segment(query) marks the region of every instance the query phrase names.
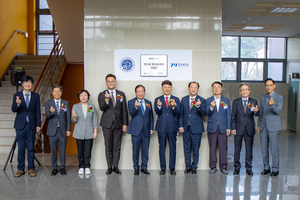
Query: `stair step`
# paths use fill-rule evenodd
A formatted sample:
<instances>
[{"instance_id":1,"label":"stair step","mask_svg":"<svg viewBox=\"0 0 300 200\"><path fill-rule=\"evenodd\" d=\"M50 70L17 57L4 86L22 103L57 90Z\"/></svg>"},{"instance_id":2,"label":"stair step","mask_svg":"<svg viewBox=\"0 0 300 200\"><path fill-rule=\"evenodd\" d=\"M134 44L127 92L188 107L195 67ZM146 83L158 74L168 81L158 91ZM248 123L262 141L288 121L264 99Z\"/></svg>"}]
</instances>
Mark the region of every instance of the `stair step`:
<instances>
[{"instance_id":1,"label":"stair step","mask_svg":"<svg viewBox=\"0 0 300 200\"><path fill-rule=\"evenodd\" d=\"M15 141L15 137L13 136L0 136L0 145L13 145L14 139Z\"/></svg>"},{"instance_id":2,"label":"stair step","mask_svg":"<svg viewBox=\"0 0 300 200\"><path fill-rule=\"evenodd\" d=\"M18 55L17 58L17 60L45 60L45 61L47 60L49 56L47 55Z\"/></svg>"},{"instance_id":3,"label":"stair step","mask_svg":"<svg viewBox=\"0 0 300 200\"><path fill-rule=\"evenodd\" d=\"M26 70L25 73L26 71L26 75L33 76L39 76L41 74L41 70ZM13 70L8 70L8 74L11 74L11 71Z\"/></svg>"},{"instance_id":4,"label":"stair step","mask_svg":"<svg viewBox=\"0 0 300 200\"><path fill-rule=\"evenodd\" d=\"M0 113L0 120L10 120L14 121L15 119L16 114L11 112L12 113Z\"/></svg>"},{"instance_id":5,"label":"stair step","mask_svg":"<svg viewBox=\"0 0 300 200\"><path fill-rule=\"evenodd\" d=\"M3 93L13 94L17 92L16 91L15 86L10 86L12 87L0 87L0 91L1 95ZM22 86L19 86L18 90L21 91L22 90Z\"/></svg>"},{"instance_id":6,"label":"stair step","mask_svg":"<svg viewBox=\"0 0 300 200\"><path fill-rule=\"evenodd\" d=\"M5 75L5 81L11 81L11 74L7 74L9 75ZM36 81L37 81L39 77L39 75L34 75L32 76L35 82Z\"/></svg>"},{"instance_id":7,"label":"stair step","mask_svg":"<svg viewBox=\"0 0 300 200\"><path fill-rule=\"evenodd\" d=\"M14 60L14 63L12 64L17 65L44 65L46 62L46 60Z\"/></svg>"},{"instance_id":8,"label":"stair step","mask_svg":"<svg viewBox=\"0 0 300 200\"><path fill-rule=\"evenodd\" d=\"M21 67L25 69L25 73L27 70L42 70L44 66L45 65L12 65L12 67L11 65L12 69L16 67Z\"/></svg>"},{"instance_id":9,"label":"stair step","mask_svg":"<svg viewBox=\"0 0 300 200\"><path fill-rule=\"evenodd\" d=\"M0 153L3 153L8 154L10 152L12 145L13 144L9 145L0 145ZM19 152L18 151L18 145L15 150L15 153ZM14 159L16 159L15 157Z\"/></svg>"},{"instance_id":10,"label":"stair step","mask_svg":"<svg viewBox=\"0 0 300 200\"><path fill-rule=\"evenodd\" d=\"M13 94L5 93L4 93L0 95L0 100L12 100L13 96ZM13 90L16 92L16 89Z\"/></svg>"},{"instance_id":11,"label":"stair step","mask_svg":"<svg viewBox=\"0 0 300 200\"><path fill-rule=\"evenodd\" d=\"M9 86L17 87L12 85L11 86L11 81L1 81L1 87L11 87ZM35 84L34 82L33 87L34 89ZM20 85L20 87L21 87L21 86ZM0 99L1 99L1 98L0 97Z\"/></svg>"},{"instance_id":12,"label":"stair step","mask_svg":"<svg viewBox=\"0 0 300 200\"><path fill-rule=\"evenodd\" d=\"M1 120L0 123L0 128L5 128L3 129L9 128L13 128L14 126L14 122L12 121L7 121Z\"/></svg>"},{"instance_id":13,"label":"stair step","mask_svg":"<svg viewBox=\"0 0 300 200\"><path fill-rule=\"evenodd\" d=\"M2 128L4 129L0 129L0 136L4 136L15 137L16 136L16 132L14 128Z\"/></svg>"},{"instance_id":14,"label":"stair step","mask_svg":"<svg viewBox=\"0 0 300 200\"><path fill-rule=\"evenodd\" d=\"M11 105L8 107L0 107L0 113L3 114L13 114L12 110L11 109ZM41 114L45 114L45 107L41 107Z\"/></svg>"}]
</instances>

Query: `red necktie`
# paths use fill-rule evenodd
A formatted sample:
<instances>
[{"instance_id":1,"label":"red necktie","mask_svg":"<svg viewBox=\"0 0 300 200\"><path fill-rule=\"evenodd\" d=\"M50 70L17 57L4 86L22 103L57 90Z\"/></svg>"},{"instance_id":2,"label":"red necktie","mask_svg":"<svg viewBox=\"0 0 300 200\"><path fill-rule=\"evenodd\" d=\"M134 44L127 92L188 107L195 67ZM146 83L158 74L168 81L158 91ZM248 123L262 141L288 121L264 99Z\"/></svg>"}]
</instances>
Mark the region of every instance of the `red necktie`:
<instances>
[{"instance_id":1,"label":"red necktie","mask_svg":"<svg viewBox=\"0 0 300 200\"><path fill-rule=\"evenodd\" d=\"M166 106L168 110L169 101L168 103L168 97L164 97L166 98Z\"/></svg>"}]
</instances>

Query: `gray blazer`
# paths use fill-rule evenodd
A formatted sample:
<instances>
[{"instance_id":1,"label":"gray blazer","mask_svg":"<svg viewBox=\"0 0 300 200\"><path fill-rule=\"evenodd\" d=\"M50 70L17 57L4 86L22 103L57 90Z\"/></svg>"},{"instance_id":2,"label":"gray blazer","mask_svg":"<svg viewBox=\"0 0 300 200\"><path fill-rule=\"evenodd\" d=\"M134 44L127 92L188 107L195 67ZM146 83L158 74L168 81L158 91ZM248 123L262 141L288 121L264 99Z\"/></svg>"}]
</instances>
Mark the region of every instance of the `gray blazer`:
<instances>
[{"instance_id":1,"label":"gray blazer","mask_svg":"<svg viewBox=\"0 0 300 200\"><path fill-rule=\"evenodd\" d=\"M266 126L268 130L268 131L272 132L279 131L282 129L281 124L280 117L279 115L281 111L283 102L283 97L280 95L274 92L273 93L271 96L273 99L275 103L271 106L267 105L267 94L265 94L261 96L260 105L260 110L259 108L260 113L258 118L258 122L257 126L260 127L260 131L263 131Z\"/></svg>"},{"instance_id":2,"label":"gray blazer","mask_svg":"<svg viewBox=\"0 0 300 200\"><path fill-rule=\"evenodd\" d=\"M93 112L87 112L86 117L85 119L84 117L83 111L82 107L82 104L80 103L73 105L72 112L75 111L77 115L77 120L75 121L71 116L71 120L74 122L75 122L75 127L73 133L73 137L77 139L83 140L84 139L93 139L94 137L94 129L98 127L97 124L97 113L94 105L89 103L87 108L91 107L93 108Z\"/></svg>"}]
</instances>

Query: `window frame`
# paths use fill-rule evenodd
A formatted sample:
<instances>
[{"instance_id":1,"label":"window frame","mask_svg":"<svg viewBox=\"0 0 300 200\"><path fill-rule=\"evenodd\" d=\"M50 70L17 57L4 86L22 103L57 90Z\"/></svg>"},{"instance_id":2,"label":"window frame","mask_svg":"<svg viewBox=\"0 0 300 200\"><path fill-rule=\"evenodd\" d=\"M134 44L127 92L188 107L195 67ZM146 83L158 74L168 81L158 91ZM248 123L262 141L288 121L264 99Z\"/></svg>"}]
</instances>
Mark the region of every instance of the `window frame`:
<instances>
[{"instance_id":1,"label":"window frame","mask_svg":"<svg viewBox=\"0 0 300 200\"><path fill-rule=\"evenodd\" d=\"M263 36L233 36L225 35L221 37L238 37L238 58L223 58L222 56L222 62L235 62L237 63L236 76L236 80L220 80L223 82L252 82L259 83L264 82L264 80L268 78L268 63L271 62L282 62L283 64L282 81L276 81L276 83L286 83L286 79L287 59L287 38L285 37L276 37L272 36L268 37L264 37L265 39L265 50L264 55L265 53L265 58L241 58L241 38L244 37L259 37L261 38ZM242 80L241 77L242 68L241 63L244 62L262 62L264 63L263 70L263 79L262 81L258 81ZM285 39L284 44L284 51L285 57L284 59L272 58L268 58L268 38L283 38Z\"/></svg>"}]
</instances>

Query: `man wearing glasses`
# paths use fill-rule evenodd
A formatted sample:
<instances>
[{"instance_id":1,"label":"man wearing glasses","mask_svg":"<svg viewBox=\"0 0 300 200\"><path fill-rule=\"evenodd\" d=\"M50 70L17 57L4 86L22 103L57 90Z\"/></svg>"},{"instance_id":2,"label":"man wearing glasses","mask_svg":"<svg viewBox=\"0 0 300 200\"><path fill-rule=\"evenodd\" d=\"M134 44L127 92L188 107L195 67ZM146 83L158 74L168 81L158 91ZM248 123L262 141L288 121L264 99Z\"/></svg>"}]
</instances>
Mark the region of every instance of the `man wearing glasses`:
<instances>
[{"instance_id":1,"label":"man wearing glasses","mask_svg":"<svg viewBox=\"0 0 300 200\"><path fill-rule=\"evenodd\" d=\"M267 78L264 83L265 83L265 88L267 93L261 96L260 105L260 112L258 120L258 126L257 130L260 134L261 144L261 150L263 159L264 169L261 173L263 176L270 173L270 176L277 176L279 173L279 147L278 142L280 130L282 129L281 124L280 117L279 115L281 111L283 102L283 97L275 92L276 85L274 80L270 78ZM271 172L269 162L269 144L271 148L272 160L272 172Z\"/></svg>"},{"instance_id":2,"label":"man wearing glasses","mask_svg":"<svg viewBox=\"0 0 300 200\"><path fill-rule=\"evenodd\" d=\"M106 81L107 89L100 93L98 97L98 101L100 109L103 112L101 117L100 126L102 127L104 136L106 157L108 168L105 174L111 174L113 170L117 174L122 174L118 167L120 156L121 145L122 137L122 131L125 132L127 131L128 121L128 114L125 94L121 91L115 89L116 83L116 77L112 74L108 74L106 77Z\"/></svg>"}]
</instances>

